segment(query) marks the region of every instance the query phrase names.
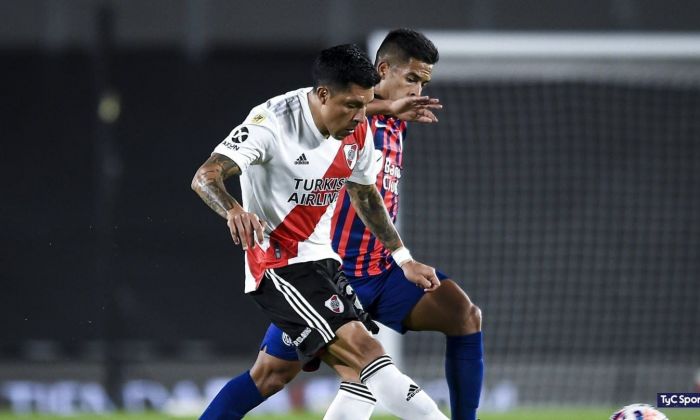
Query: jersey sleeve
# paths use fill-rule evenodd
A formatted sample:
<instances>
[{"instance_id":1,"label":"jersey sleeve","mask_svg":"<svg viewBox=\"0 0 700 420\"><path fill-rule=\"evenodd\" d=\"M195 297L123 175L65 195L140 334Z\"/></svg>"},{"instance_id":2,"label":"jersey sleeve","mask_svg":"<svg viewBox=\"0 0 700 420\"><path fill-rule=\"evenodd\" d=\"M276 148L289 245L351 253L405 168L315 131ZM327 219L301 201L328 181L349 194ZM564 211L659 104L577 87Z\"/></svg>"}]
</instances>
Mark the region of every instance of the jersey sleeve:
<instances>
[{"instance_id":1,"label":"jersey sleeve","mask_svg":"<svg viewBox=\"0 0 700 420\"><path fill-rule=\"evenodd\" d=\"M377 156L371 131L368 124L365 124L365 136L362 147L358 153L358 159L348 180L355 183L365 185L371 185L376 183L376 179L381 163L377 160ZM378 160L381 160L382 155L380 155Z\"/></svg>"},{"instance_id":2,"label":"jersey sleeve","mask_svg":"<svg viewBox=\"0 0 700 420\"><path fill-rule=\"evenodd\" d=\"M221 154L232 159L243 172L251 165L261 164L269 160L272 156L276 142L274 123L265 113L254 109L242 124L233 129L229 135L214 149L213 153Z\"/></svg>"}]
</instances>

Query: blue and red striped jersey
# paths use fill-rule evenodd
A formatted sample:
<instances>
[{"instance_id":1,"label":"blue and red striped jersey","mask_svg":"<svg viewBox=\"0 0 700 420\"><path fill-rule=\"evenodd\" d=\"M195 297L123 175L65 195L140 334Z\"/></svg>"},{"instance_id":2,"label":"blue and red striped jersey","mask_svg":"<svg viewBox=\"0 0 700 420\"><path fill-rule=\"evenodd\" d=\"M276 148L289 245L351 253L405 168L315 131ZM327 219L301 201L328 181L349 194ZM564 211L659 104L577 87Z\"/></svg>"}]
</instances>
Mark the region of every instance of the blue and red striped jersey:
<instances>
[{"instance_id":1,"label":"blue and red striped jersey","mask_svg":"<svg viewBox=\"0 0 700 420\"><path fill-rule=\"evenodd\" d=\"M332 220L331 232L333 249L343 258L343 269L348 276L361 277L380 274L388 269L392 261L390 253L367 228L356 213L350 201L347 191L343 189L338 200ZM384 200L385 205L392 221L396 222L399 204L398 184L401 177L403 141L406 134L406 122L395 118L382 115L374 115L369 120L377 155L375 159L381 160L382 165L377 177L377 187Z\"/></svg>"}]
</instances>

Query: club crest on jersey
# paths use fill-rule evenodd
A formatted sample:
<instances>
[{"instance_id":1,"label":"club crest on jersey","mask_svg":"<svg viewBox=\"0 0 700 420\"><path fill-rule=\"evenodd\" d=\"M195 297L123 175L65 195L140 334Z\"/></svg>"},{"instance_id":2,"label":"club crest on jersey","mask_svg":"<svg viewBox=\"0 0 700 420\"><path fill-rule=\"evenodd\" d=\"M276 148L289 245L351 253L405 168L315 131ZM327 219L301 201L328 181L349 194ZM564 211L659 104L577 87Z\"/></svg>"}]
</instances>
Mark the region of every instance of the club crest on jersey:
<instances>
[{"instance_id":1,"label":"club crest on jersey","mask_svg":"<svg viewBox=\"0 0 700 420\"><path fill-rule=\"evenodd\" d=\"M344 152L347 164L350 169L353 169L356 163L357 159L357 152L358 148L357 144L350 144L348 145L344 145Z\"/></svg>"},{"instance_id":2,"label":"club crest on jersey","mask_svg":"<svg viewBox=\"0 0 700 420\"><path fill-rule=\"evenodd\" d=\"M337 295L332 295L329 299L325 301L325 306L329 309L335 313L340 313L344 312L344 305Z\"/></svg>"},{"instance_id":3,"label":"club crest on jersey","mask_svg":"<svg viewBox=\"0 0 700 420\"><path fill-rule=\"evenodd\" d=\"M282 337L283 343L287 346L292 346L293 344L291 337L286 333L284 332L282 333Z\"/></svg>"}]
</instances>

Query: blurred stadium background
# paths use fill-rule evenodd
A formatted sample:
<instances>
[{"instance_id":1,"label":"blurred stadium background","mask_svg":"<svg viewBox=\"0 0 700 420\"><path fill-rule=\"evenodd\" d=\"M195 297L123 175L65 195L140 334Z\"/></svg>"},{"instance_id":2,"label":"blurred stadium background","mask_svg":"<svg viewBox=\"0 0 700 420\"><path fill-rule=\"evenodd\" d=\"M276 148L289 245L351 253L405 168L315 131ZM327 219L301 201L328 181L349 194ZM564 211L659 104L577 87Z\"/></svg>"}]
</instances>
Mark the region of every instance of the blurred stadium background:
<instances>
[{"instance_id":1,"label":"blurred stadium background","mask_svg":"<svg viewBox=\"0 0 700 420\"><path fill-rule=\"evenodd\" d=\"M0 330L0 410L11 414L40 412L58 414L153 410L174 415L195 416L227 378L251 365L267 322L242 291L242 258L223 225L188 188L193 172L214 146L254 106L270 96L308 84L310 63L319 48L351 41L372 48L387 29L404 26L425 30L443 55L427 93L441 99L445 107L436 126L410 126L404 174L401 230L416 256L453 275L483 309L487 364L483 419L499 411L524 420L533 408L579 407L586 419L632 402L655 402L657 392L700 392L700 3L693 1L594 0L589 2L494 0L425 2L411 1L174 1L6 0L0 3L0 128L3 135ZM409 333L404 339L387 338L408 374L420 379L432 396L447 404L442 368L443 341L438 335ZM258 414L324 410L338 383L327 369L315 375L304 374L258 410ZM699 410L684 410L671 418L700 418ZM574 411L547 417L573 419Z\"/></svg>"}]
</instances>

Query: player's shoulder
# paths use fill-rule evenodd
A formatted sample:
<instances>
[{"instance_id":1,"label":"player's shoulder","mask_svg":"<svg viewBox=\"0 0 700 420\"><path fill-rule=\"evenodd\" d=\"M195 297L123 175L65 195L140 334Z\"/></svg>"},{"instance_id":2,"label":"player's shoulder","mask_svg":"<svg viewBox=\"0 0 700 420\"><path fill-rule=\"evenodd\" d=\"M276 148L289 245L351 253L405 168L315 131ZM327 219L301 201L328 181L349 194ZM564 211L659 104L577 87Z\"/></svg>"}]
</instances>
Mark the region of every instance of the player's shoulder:
<instances>
[{"instance_id":1,"label":"player's shoulder","mask_svg":"<svg viewBox=\"0 0 700 420\"><path fill-rule=\"evenodd\" d=\"M302 107L301 100L306 98L303 95L311 88L299 89L282 94L269 99L265 102L253 108L244 122L246 124L260 126L269 129L275 133L286 131L286 126L294 123L299 117L302 112Z\"/></svg>"},{"instance_id":2,"label":"player's shoulder","mask_svg":"<svg viewBox=\"0 0 700 420\"><path fill-rule=\"evenodd\" d=\"M244 125L252 125L265 127L270 129L270 126L275 124L276 120L274 114L271 114L268 110L263 107L257 106L251 110L246 118L243 122Z\"/></svg>"},{"instance_id":3,"label":"player's shoulder","mask_svg":"<svg viewBox=\"0 0 700 420\"><path fill-rule=\"evenodd\" d=\"M283 118L290 115L299 115L302 111L302 101L307 100L306 95L312 88L300 88L271 98L260 106L265 108L270 113L278 118Z\"/></svg>"}]
</instances>

